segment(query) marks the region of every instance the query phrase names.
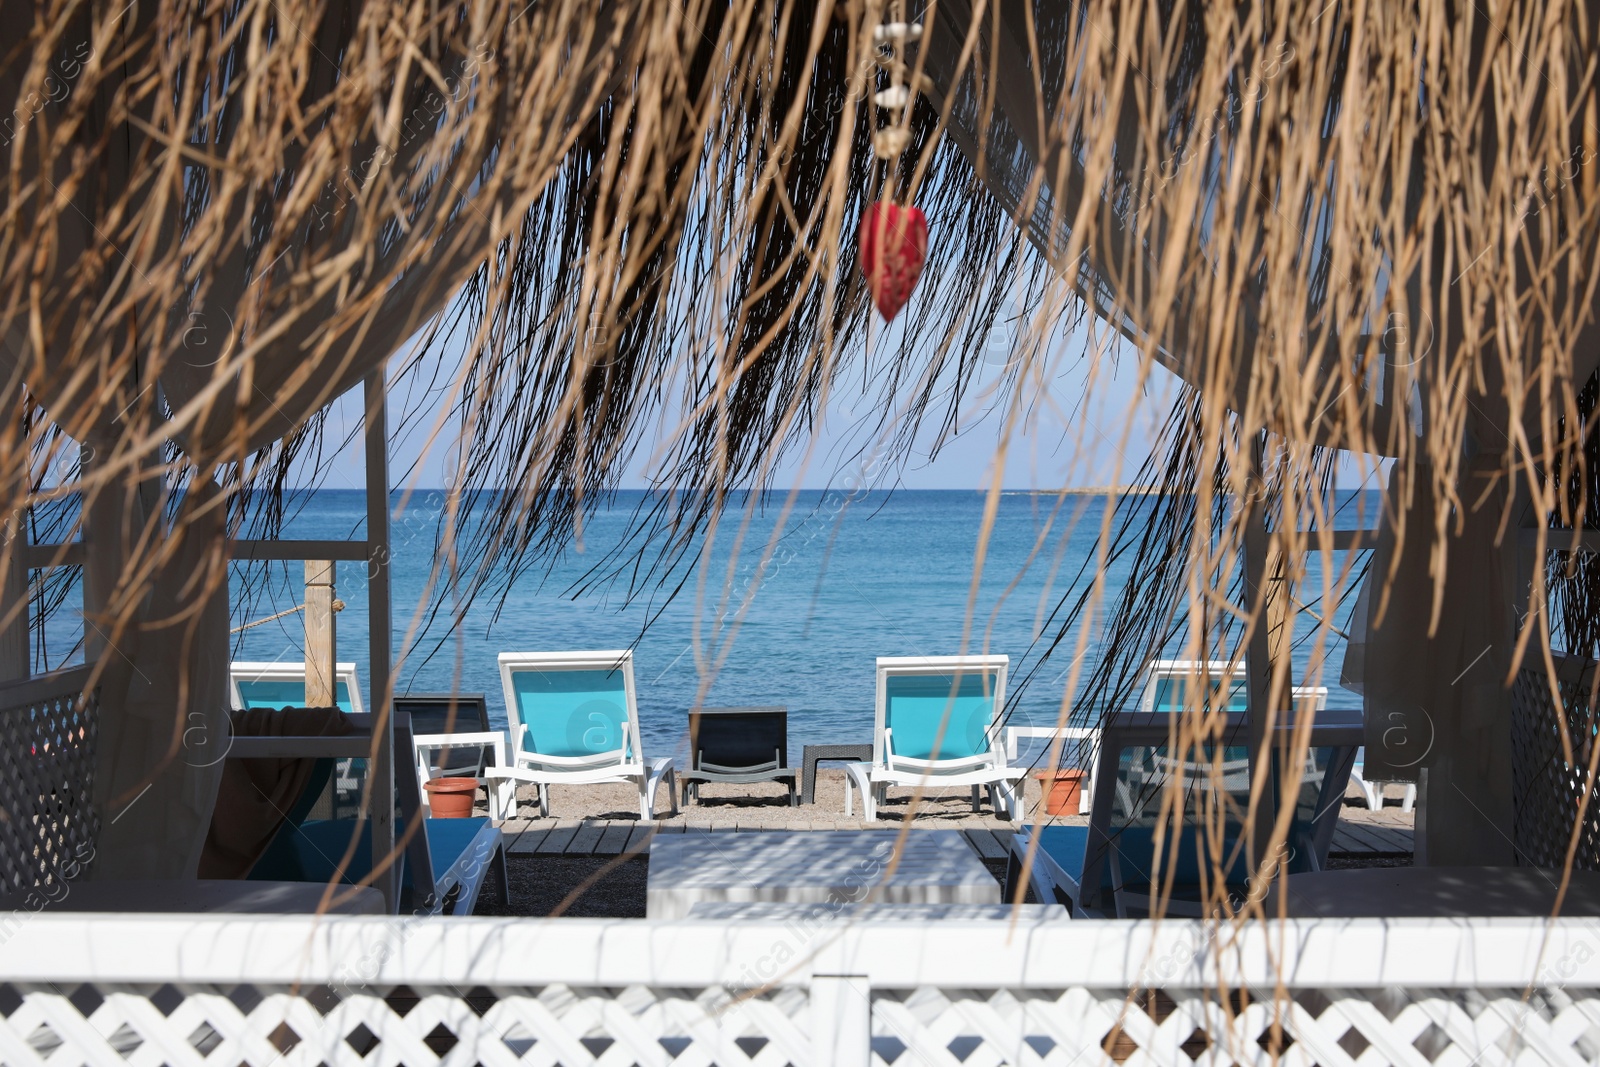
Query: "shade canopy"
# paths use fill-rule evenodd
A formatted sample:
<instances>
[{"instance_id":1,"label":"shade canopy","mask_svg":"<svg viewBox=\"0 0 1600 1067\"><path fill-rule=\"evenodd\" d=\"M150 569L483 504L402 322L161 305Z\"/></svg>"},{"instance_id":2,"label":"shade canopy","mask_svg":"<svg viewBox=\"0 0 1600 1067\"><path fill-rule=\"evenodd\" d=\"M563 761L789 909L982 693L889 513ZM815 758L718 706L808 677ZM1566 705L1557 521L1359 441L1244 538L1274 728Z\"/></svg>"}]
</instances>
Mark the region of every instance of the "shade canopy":
<instances>
[{"instance_id":1,"label":"shade canopy","mask_svg":"<svg viewBox=\"0 0 1600 1067\"><path fill-rule=\"evenodd\" d=\"M246 0L221 8L0 3L0 24L28 29L0 66L7 174L0 188L0 428L9 522L43 496L81 489L91 561L86 588L108 648L174 626L193 652L177 710L223 708L225 636L212 622L226 534L248 487L271 484L320 410L418 335L456 326L454 414L461 445L442 556L473 561L457 578L469 596L565 540L661 417L669 418L656 520L680 559L740 486L764 484L874 344L851 234L873 199L917 200L932 221L927 272L875 380L883 439L908 450L928 412L952 424L979 369L972 348L1015 303L1019 340L1002 377L1012 420L1049 389L1044 338L1086 308L1097 357L1115 338L1199 391L1188 433L1201 505L1188 563L1213 612L1250 536L1255 566L1292 591L1306 549L1330 551L1325 448L1394 460L1393 559L1426 539L1429 579L1408 596L1437 633L1453 559L1501 567L1458 607L1506 614L1509 584L1493 533L1512 514L1567 515L1570 499L1546 472L1574 468L1583 442L1576 394L1600 361L1594 159L1600 150L1593 10L1529 3L1496 16L1436 0L1298 10L1035 0L650 4L639 0L560 0L528 6ZM905 40L915 104L898 111L883 104L888 40ZM53 485L28 475L64 439L87 446L84 469ZM1273 693L1288 706L1287 649L1261 637ZM872 156L874 130L901 122L905 148L887 161ZM151 598L180 568L213 584ZM193 771L175 771L173 798L203 796ZM1248 609L1261 628L1270 599L1257 573ZM130 690L104 699L108 714L138 704ZM883 27L919 21L920 37Z\"/></svg>"}]
</instances>

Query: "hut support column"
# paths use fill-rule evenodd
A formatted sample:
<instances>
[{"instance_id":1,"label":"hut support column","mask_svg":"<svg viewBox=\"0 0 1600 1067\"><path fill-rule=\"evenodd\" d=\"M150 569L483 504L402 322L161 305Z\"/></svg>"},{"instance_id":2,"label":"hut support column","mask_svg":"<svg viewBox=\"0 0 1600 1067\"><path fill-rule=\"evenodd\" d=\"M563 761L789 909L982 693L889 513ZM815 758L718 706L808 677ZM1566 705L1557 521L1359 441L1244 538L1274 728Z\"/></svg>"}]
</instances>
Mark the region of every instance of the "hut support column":
<instances>
[{"instance_id":1,"label":"hut support column","mask_svg":"<svg viewBox=\"0 0 1600 1067\"><path fill-rule=\"evenodd\" d=\"M1244 538L1246 607L1254 621L1246 653L1248 696L1247 724L1251 783L1260 783L1260 800L1248 833L1252 861L1258 870L1273 829L1277 785L1270 757L1263 766L1269 730L1275 718L1271 710L1273 659L1272 565L1269 536L1265 527L1265 489L1262 477L1264 459L1259 442L1252 449L1252 493ZM1276 571L1281 575L1281 562Z\"/></svg>"},{"instance_id":2,"label":"hut support column","mask_svg":"<svg viewBox=\"0 0 1600 1067\"><path fill-rule=\"evenodd\" d=\"M1432 749L1422 763L1416 817L1416 864L1420 866L1506 865L1516 862L1511 760L1511 694L1507 684L1517 632L1515 613L1519 542L1515 523L1500 527L1513 487L1500 475L1501 455L1487 452L1473 459L1464 480L1458 532L1451 542L1437 634L1431 640L1430 699L1423 706Z\"/></svg>"},{"instance_id":3,"label":"hut support column","mask_svg":"<svg viewBox=\"0 0 1600 1067\"><path fill-rule=\"evenodd\" d=\"M364 387L365 419L370 681L376 752L367 778L371 786L372 852L374 859L391 854L395 848L393 721L391 713L391 673L390 564L387 443L386 385L384 370L380 367L366 378ZM394 875L395 865L390 865L376 883L392 912L396 907L398 888Z\"/></svg>"},{"instance_id":4,"label":"hut support column","mask_svg":"<svg viewBox=\"0 0 1600 1067\"><path fill-rule=\"evenodd\" d=\"M24 514L10 516L5 529L5 549L7 556L3 586L0 584L0 621L5 623L0 629L0 682L16 681L27 678L31 672L31 660L29 644L29 600L27 557L27 527Z\"/></svg>"}]
</instances>

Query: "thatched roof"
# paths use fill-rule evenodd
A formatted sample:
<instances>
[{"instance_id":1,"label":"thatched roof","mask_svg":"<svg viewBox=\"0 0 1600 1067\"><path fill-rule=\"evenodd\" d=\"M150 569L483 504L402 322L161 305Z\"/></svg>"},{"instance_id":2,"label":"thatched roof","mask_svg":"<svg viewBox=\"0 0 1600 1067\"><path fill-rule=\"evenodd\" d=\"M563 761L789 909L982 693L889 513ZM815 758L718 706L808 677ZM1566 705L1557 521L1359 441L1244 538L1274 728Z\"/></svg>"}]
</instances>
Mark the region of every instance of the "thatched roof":
<instances>
[{"instance_id":1,"label":"thatched roof","mask_svg":"<svg viewBox=\"0 0 1600 1067\"><path fill-rule=\"evenodd\" d=\"M1308 548L1331 553L1325 447L1394 460L1384 587L1410 557L1426 572L1423 626L1440 624L1455 533L1479 539L1526 512L1567 525L1591 508L1582 387L1598 365L1595 5L1529 2L1495 10L1427 1L1299 8L1110 2L806 0L318 5L287 0L109 6L0 0L0 23L15 29L0 67L7 172L0 198L0 342L9 513L67 488L112 495L127 521L106 623L114 633L183 548L177 489L216 473L236 524L253 492L272 494L298 450L314 442L317 412L419 333L436 340L450 316L468 336L450 432L462 435L438 577L468 595L493 591L566 539L665 411L674 425L645 529L669 529L667 562L690 551L736 487L764 485L876 333L855 267L854 224L872 198L914 199L934 222L931 259L880 392L889 440L909 443L922 420L950 417L962 388L936 401L935 380L969 381L999 306L1021 292L1027 331L1007 375L1008 403L1021 410L1041 388L1039 337L1089 308L1146 361L1172 367L1194 388L1174 424L1173 480L1193 489L1170 537L1146 623L1182 615L1197 649L1220 615L1265 627L1264 596L1228 594L1251 537L1291 591ZM867 152L877 124L874 26L899 16L920 19L904 154L885 167ZM63 431L95 452L76 484L42 486L24 473Z\"/></svg>"}]
</instances>

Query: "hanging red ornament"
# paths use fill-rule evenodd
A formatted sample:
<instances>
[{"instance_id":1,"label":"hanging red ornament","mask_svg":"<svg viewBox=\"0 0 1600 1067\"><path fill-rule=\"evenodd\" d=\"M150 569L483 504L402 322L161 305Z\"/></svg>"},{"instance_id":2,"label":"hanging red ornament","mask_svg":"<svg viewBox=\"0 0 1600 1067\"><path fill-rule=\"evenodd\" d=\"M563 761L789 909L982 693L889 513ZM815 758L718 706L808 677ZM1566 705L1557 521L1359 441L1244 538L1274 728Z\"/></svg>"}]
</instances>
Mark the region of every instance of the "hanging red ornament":
<instances>
[{"instance_id":1,"label":"hanging red ornament","mask_svg":"<svg viewBox=\"0 0 1600 1067\"><path fill-rule=\"evenodd\" d=\"M861 268L876 306L886 321L891 321L908 300L918 281L925 263L928 238L926 219L919 207L904 207L879 201L870 205L864 213L859 236Z\"/></svg>"}]
</instances>

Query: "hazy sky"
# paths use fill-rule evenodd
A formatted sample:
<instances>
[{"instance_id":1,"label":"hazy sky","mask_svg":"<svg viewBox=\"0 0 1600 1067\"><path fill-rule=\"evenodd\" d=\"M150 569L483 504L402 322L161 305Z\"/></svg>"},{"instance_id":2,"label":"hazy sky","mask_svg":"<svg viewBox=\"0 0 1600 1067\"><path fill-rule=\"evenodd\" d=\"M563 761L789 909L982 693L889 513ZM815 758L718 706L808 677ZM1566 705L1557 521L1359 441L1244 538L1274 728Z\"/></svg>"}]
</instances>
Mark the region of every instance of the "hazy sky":
<instances>
[{"instance_id":1,"label":"hazy sky","mask_svg":"<svg viewBox=\"0 0 1600 1067\"><path fill-rule=\"evenodd\" d=\"M1009 437L1002 481L1006 489L1038 489L1124 484L1132 480L1175 396L1176 378L1157 367L1143 389L1136 389L1137 359L1131 351L1102 359L1093 389L1089 389L1088 335L1080 329L1052 338L1046 349L1040 379L1049 383L1030 408L1016 416L1017 428ZM990 486L1010 396L999 388L1014 352L1008 337L996 336L982 349L976 380L958 409L957 430L933 455L937 426L924 430L898 468L871 460L885 451L868 431L877 423L882 398L861 383L874 381L875 357L862 351L837 383L808 456L797 450L777 476L776 487L824 488L872 469L885 488L962 489ZM391 383L390 430L400 430L391 451L391 484L433 488L441 487L448 444L441 440L424 456L423 447L445 401L441 391L426 395L414 380L401 379ZM360 488L364 483L360 430L360 388L337 401L328 426L328 446L352 437L334 459L326 485L330 488ZM666 436L661 433L643 444L622 482L624 488L646 487L653 456ZM896 342L897 327L873 342L883 351ZM455 361L459 349L445 344L441 359ZM403 410L413 412L405 428L399 425ZM442 436L453 437L454 425L447 420Z\"/></svg>"}]
</instances>

